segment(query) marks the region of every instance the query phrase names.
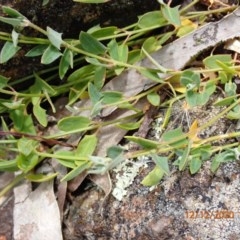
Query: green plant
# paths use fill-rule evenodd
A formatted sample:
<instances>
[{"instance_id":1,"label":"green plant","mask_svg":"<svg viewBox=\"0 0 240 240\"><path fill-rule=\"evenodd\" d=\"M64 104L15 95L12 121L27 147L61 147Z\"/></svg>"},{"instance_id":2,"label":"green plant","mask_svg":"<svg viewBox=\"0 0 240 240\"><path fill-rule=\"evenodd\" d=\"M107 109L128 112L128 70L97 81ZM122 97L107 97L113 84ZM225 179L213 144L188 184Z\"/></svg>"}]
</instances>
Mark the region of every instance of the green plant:
<instances>
[{"instance_id":1,"label":"green plant","mask_svg":"<svg viewBox=\"0 0 240 240\"><path fill-rule=\"evenodd\" d=\"M199 170L204 161L219 152L214 158L212 164L212 170L215 171L221 162L233 160L239 156L239 150L238 143L228 144L216 147L210 144L214 141L224 138L233 138L239 136L240 132L235 132L200 140L197 136L200 131L206 128L225 115L232 119L239 119L239 100L236 91L236 85L232 81L232 75L238 74L239 68L232 59L231 55L215 55L204 59L205 69L194 71L190 70L171 72L173 77L166 83L156 73L169 71L154 62L149 53L156 51L173 35L181 36L191 31L196 27L186 12L187 7L179 12L178 7L172 8L162 2L161 10L147 13L140 17L137 23L122 29L112 26L102 28L97 26L79 34L79 39L62 39L62 35L49 27L45 30L31 22L27 18L17 11L8 7L2 7L3 11L11 17L0 17L0 21L13 26L12 33L0 32L0 38L4 43L0 53L0 64L4 64L16 55L24 45L34 45L25 57L41 57L41 64L46 65L46 69L21 79L10 82L8 78L0 75L0 92L10 97L1 99L0 112L8 115L13 123L10 129L2 116L2 129L0 135L5 137L0 140L0 148L9 150L0 159L0 170L7 171L14 171L21 170L22 174L14 182L11 186L22 178L26 178L32 181L45 181L55 177L56 175L35 174L34 170L37 165L46 158L55 158L63 165L69 168L69 173L61 180L70 180L84 171L99 174L111 169L117 163L125 158L134 158L145 155L151 155L156 167L141 183L150 186L158 183L165 174L169 174L171 159L175 158L174 164L182 171L188 166L192 175ZM124 153L123 149L114 146L108 149L106 157L95 156L94 152L98 143L97 132L105 126L115 124L127 130L137 129L142 121L132 122L137 117L141 119L144 113L135 107L135 103L140 99L146 97L151 104L155 106L168 104L168 110L163 124L167 126L172 103L181 98L185 98L189 106L204 105L214 92L219 81L225 85L226 98L216 103L216 105L226 106L225 110L209 122L199 128L195 121L186 133L180 128L174 129L164 133L160 142L132 136L126 136L127 139L140 145L142 149L138 151ZM121 73L132 67L145 76L158 83L156 86L135 96L125 97L123 92L101 90L107 80ZM48 127L48 120L46 111L43 107L43 103L48 102L53 112L57 112L51 98L60 96L68 93L68 108L73 111L73 116L68 116L58 120L59 134L38 136L37 126ZM108 121L98 121L94 118L103 110L109 106L134 110L134 114L125 118ZM73 104L87 96L91 101L92 105L87 109L91 111L91 118L74 114ZM173 92L173 97L167 103L161 103L157 91L167 86ZM68 136L77 133L81 133L81 140L76 145L60 141L60 137ZM153 70L134 64L144 57L149 58L159 68ZM20 91L14 91L15 84L21 82L28 81L33 78L35 83L27 89ZM170 31L147 37L149 32L170 25L174 27ZM22 31L26 27L31 28L38 32L42 37L23 36ZM216 78L202 82L201 73L217 72ZM51 80L59 76L63 81L61 85L54 85ZM56 145L68 146L70 150L55 150ZM180 85L183 90L182 94L175 93ZM196 13L195 17L204 17L204 13ZM51 77L44 78L44 73ZM47 66L55 62L53 67ZM42 143L49 146L44 148ZM9 156L14 156L10 161Z\"/></svg>"}]
</instances>

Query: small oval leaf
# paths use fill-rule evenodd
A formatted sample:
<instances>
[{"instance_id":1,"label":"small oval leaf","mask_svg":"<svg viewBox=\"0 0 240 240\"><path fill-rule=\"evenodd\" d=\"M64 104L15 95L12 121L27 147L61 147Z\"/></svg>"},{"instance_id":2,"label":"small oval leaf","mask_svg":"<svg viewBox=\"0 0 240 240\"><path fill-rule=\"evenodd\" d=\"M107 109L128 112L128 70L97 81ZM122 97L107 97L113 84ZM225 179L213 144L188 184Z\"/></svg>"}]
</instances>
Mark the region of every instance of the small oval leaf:
<instances>
[{"instance_id":1,"label":"small oval leaf","mask_svg":"<svg viewBox=\"0 0 240 240\"><path fill-rule=\"evenodd\" d=\"M70 116L72 117L68 117L61 119L58 123L58 127L60 130L68 132L69 131L79 130L83 130L90 126L91 121L88 118L80 116Z\"/></svg>"},{"instance_id":2,"label":"small oval leaf","mask_svg":"<svg viewBox=\"0 0 240 240\"><path fill-rule=\"evenodd\" d=\"M49 45L49 46L44 52L41 58L41 63L44 64L49 64L53 62L61 56L62 54L57 48L52 45Z\"/></svg>"},{"instance_id":3,"label":"small oval leaf","mask_svg":"<svg viewBox=\"0 0 240 240\"><path fill-rule=\"evenodd\" d=\"M15 47L13 43L8 41L7 40L1 50L0 57L0 63L4 63L11 59L21 48L18 46Z\"/></svg>"},{"instance_id":4,"label":"small oval leaf","mask_svg":"<svg viewBox=\"0 0 240 240\"><path fill-rule=\"evenodd\" d=\"M86 51L90 53L98 55L99 54L104 54L106 50L106 47L96 39L94 37L87 33L82 31L79 37L82 48Z\"/></svg>"}]
</instances>

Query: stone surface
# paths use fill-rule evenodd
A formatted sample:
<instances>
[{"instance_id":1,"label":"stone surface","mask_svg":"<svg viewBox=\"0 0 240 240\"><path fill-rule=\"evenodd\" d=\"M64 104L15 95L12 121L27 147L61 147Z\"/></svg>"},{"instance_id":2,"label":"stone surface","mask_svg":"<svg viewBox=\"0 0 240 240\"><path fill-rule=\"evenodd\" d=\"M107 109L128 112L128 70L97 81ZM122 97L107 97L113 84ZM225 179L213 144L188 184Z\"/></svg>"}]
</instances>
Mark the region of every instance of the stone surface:
<instances>
[{"instance_id":1,"label":"stone surface","mask_svg":"<svg viewBox=\"0 0 240 240\"><path fill-rule=\"evenodd\" d=\"M76 194L67 208L68 214L65 219L65 228L64 232L66 240L75 239L87 239L91 240L100 239L114 239L123 240L128 239L153 240L193 240L202 239L207 240L236 239L240 239L240 189L239 185L240 177L240 171L239 158L234 162L230 162L221 166L215 174L210 171L211 159L205 162L200 170L197 174L191 175L188 169L182 172L174 167L171 168L171 173L162 180L160 184L153 188L145 187L141 184L142 179L153 169L154 165L150 157L137 159L144 162L133 182L126 190L127 194L119 201L111 195L105 201L103 191L97 186L90 184L87 188L83 188ZM180 101L173 105L172 114L169 121L169 129L181 126L187 131L193 120L198 118L200 125L208 121L223 110L221 107L213 107L213 102L220 96L216 94L210 99L209 104L203 107L197 107L184 111L181 107L184 103ZM212 126L204 130L200 135L204 138L228 132L231 122L222 118ZM155 124L152 131L148 137L152 139L159 139L162 132L157 132ZM111 177L113 184L113 189L117 184L119 176L112 170ZM226 140L221 140L214 143L215 145L226 144ZM160 108L158 117L160 117L166 110ZM124 169L122 175L123 181L125 171L130 172L131 164L129 164L129 170ZM132 165L137 164L133 162Z\"/></svg>"},{"instance_id":2,"label":"stone surface","mask_svg":"<svg viewBox=\"0 0 240 240\"><path fill-rule=\"evenodd\" d=\"M104 205L103 209L100 208L103 200L103 194L97 187L93 187L84 193L76 197L70 209L68 219L69 219L65 233L66 239L133 239L148 240L152 239L161 240L174 239L178 240L201 239L236 239L240 239L240 193L239 182L240 176L239 172L240 168L238 163L230 163L220 168L216 176L209 172L209 161L198 174L192 176L186 171L181 173L176 171L174 172L152 191L140 184L142 177L146 174L147 170L143 170L128 190L128 195L120 202L116 200L111 196Z\"/></svg>"}]
</instances>

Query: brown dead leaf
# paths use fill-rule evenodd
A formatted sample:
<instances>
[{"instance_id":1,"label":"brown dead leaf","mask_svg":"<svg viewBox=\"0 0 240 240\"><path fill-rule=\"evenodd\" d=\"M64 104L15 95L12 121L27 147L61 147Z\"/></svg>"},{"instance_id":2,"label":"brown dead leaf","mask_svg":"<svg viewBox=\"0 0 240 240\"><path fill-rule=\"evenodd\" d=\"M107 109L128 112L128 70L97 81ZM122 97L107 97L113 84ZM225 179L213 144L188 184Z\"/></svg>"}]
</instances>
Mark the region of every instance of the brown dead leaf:
<instances>
[{"instance_id":1,"label":"brown dead leaf","mask_svg":"<svg viewBox=\"0 0 240 240\"><path fill-rule=\"evenodd\" d=\"M108 172L102 175L98 174L100 175L91 175L90 174L89 179L93 182L103 190L105 194L105 198L109 195L112 189L112 184L109 173Z\"/></svg>"},{"instance_id":2,"label":"brown dead leaf","mask_svg":"<svg viewBox=\"0 0 240 240\"><path fill-rule=\"evenodd\" d=\"M83 172L79 175L70 181L68 183L68 190L71 192L73 192L77 190L77 189L82 183L87 176L89 174L85 171Z\"/></svg>"}]
</instances>

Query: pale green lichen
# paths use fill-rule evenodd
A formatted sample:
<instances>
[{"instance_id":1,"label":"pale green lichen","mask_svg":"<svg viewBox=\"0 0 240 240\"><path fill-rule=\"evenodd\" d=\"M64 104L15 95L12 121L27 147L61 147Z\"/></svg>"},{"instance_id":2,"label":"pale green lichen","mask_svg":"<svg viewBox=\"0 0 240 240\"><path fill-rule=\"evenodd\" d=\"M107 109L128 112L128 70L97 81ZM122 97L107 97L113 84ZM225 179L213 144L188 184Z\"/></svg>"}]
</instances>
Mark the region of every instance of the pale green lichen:
<instances>
[{"instance_id":1,"label":"pale green lichen","mask_svg":"<svg viewBox=\"0 0 240 240\"><path fill-rule=\"evenodd\" d=\"M137 159L139 160L135 162L132 160L128 159L120 164L115 168L113 170L116 174L116 182L115 187L112 192L112 194L118 201L122 201L123 197L127 195L127 189L133 182L135 178L139 173L140 169L144 168L142 167L147 167L148 158L145 157Z\"/></svg>"}]
</instances>

